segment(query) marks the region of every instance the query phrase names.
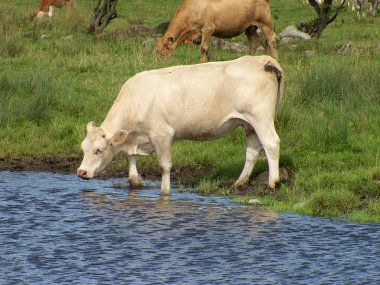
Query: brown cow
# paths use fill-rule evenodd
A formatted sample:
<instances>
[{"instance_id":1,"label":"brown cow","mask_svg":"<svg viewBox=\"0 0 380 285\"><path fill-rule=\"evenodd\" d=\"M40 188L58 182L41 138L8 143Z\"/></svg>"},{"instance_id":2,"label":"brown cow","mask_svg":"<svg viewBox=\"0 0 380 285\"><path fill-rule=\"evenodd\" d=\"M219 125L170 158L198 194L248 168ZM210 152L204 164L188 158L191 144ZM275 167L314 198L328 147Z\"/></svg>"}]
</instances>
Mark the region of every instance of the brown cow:
<instances>
[{"instance_id":1,"label":"brown cow","mask_svg":"<svg viewBox=\"0 0 380 285\"><path fill-rule=\"evenodd\" d=\"M40 5L39 12L33 14L30 19L33 20L36 18L40 18L46 16L52 17L54 14L55 7L60 8L67 4L68 6L72 8L76 5L76 1L74 0L41 0Z\"/></svg>"},{"instance_id":2,"label":"brown cow","mask_svg":"<svg viewBox=\"0 0 380 285\"><path fill-rule=\"evenodd\" d=\"M255 54L259 41L259 37L257 33L259 27L267 40L272 57L277 58L276 40L276 36L271 16L269 0L184 0L173 17L164 36L157 41L156 50L159 55L165 58L171 57L178 45L192 43L201 45L201 56L200 61L204 63L209 56L209 44L211 36L215 36L221 38L230 38L235 37L245 32L250 44L250 53Z\"/></svg>"}]
</instances>

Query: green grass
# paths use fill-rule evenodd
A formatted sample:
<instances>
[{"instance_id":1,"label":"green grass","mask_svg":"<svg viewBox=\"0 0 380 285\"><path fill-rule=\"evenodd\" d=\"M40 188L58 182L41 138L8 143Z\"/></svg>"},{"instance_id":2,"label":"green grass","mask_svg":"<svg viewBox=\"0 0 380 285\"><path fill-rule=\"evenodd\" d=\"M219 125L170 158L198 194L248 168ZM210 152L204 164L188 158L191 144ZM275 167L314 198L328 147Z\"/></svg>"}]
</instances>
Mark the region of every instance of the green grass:
<instances>
[{"instance_id":1,"label":"green grass","mask_svg":"<svg viewBox=\"0 0 380 285\"><path fill-rule=\"evenodd\" d=\"M360 222L380 222L380 78L380 53L375 49L380 43L380 16L355 21L355 14L348 11L339 16L324 32L318 42L297 41L292 45L279 45L279 60L285 71L285 97L276 117L276 125L281 141L281 165L288 168L291 174L291 181L274 193L269 193L253 180L254 192L268 207L312 215L343 215ZM160 60L153 55L154 42L144 43L144 37L130 39L124 34L130 25L143 25L152 29L159 23L170 20L181 0L132 0L120 2L118 9L119 18L113 20L102 34L95 36L88 35L86 31L90 21L93 1L80 1L76 11L72 13L65 8L57 12L54 18L28 22L29 13L35 11L38 5L28 0L11 1L3 0L0 4L0 157L67 155L81 156L80 143L84 136L86 123L91 120L101 123L115 99L122 84L135 73L145 70L175 65L198 63L200 52L197 46L180 47L170 61ZM228 187L239 175L244 163L245 145L244 132L240 129L220 140L209 142L180 141L174 144L173 151L174 167L212 165L212 171L181 182L192 185L196 191L204 193L237 194ZM298 1L271 0L272 14L278 33L288 26L316 17L310 5L300 6ZM213 60L227 60L236 58L244 54L212 48ZM139 159L138 164L145 169L158 169L156 155ZM267 169L265 157L262 153L253 176ZM352 48L343 54L336 51L348 42ZM306 50L315 50L316 56L305 56ZM237 42L246 40L242 35L230 41Z\"/></svg>"}]
</instances>

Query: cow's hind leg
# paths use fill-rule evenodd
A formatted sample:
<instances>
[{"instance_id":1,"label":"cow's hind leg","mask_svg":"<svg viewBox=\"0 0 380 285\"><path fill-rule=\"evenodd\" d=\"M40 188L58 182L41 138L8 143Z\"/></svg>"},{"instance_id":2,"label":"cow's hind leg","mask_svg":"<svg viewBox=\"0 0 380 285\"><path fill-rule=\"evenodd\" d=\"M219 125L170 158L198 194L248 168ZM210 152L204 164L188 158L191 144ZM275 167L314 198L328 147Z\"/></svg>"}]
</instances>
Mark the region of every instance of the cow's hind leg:
<instances>
[{"instance_id":1,"label":"cow's hind leg","mask_svg":"<svg viewBox=\"0 0 380 285\"><path fill-rule=\"evenodd\" d=\"M237 181L233 184L233 187L239 188L240 187L247 184L248 182L262 147L261 143L259 139L254 131L252 127L248 126L246 128L246 158L244 167L241 174Z\"/></svg>"},{"instance_id":2,"label":"cow's hind leg","mask_svg":"<svg viewBox=\"0 0 380 285\"><path fill-rule=\"evenodd\" d=\"M141 178L140 177L137 170L136 161L136 156L134 155L127 155L127 157L129 165L129 181L130 185L134 188L138 188L142 186Z\"/></svg>"},{"instance_id":3,"label":"cow's hind leg","mask_svg":"<svg viewBox=\"0 0 380 285\"><path fill-rule=\"evenodd\" d=\"M257 119L252 119L250 121L255 130L256 133L262 145L266 155L268 163L269 168L269 172L268 187L274 189L277 183L280 181L279 170L280 143L280 140L275 130L273 121L269 122L261 121Z\"/></svg>"},{"instance_id":4,"label":"cow's hind leg","mask_svg":"<svg viewBox=\"0 0 380 285\"><path fill-rule=\"evenodd\" d=\"M256 26L251 25L246 29L245 33L249 42L250 48L250 54L253 55L255 54L259 43L260 39L257 33L258 27Z\"/></svg>"}]
</instances>

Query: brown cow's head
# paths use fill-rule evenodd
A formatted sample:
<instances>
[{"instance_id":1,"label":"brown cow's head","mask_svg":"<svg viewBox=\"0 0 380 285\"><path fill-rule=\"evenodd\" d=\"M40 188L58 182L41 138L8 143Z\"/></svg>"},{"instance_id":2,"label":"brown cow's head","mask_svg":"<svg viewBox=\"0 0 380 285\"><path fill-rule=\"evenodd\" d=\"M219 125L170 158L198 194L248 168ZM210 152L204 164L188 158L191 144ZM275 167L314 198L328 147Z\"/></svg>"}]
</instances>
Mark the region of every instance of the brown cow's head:
<instances>
[{"instance_id":1,"label":"brown cow's head","mask_svg":"<svg viewBox=\"0 0 380 285\"><path fill-rule=\"evenodd\" d=\"M159 56L164 58L166 59L170 58L173 54L176 48L175 41L175 37L173 36L165 37L165 36L157 40L156 47L156 52Z\"/></svg>"}]
</instances>

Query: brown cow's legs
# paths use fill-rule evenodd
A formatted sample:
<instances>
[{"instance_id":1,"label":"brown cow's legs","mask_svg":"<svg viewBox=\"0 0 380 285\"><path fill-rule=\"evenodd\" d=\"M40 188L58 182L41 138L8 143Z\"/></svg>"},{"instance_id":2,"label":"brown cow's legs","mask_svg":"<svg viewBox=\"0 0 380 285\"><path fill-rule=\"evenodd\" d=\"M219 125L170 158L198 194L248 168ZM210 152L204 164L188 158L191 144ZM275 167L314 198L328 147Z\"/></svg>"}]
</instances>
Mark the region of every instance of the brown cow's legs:
<instances>
[{"instance_id":1,"label":"brown cow's legs","mask_svg":"<svg viewBox=\"0 0 380 285\"><path fill-rule=\"evenodd\" d=\"M250 48L250 54L253 55L255 54L260 40L258 35L257 32L258 27L256 26L251 26L246 29L245 33L249 42Z\"/></svg>"},{"instance_id":2,"label":"brown cow's legs","mask_svg":"<svg viewBox=\"0 0 380 285\"><path fill-rule=\"evenodd\" d=\"M208 61L209 59L209 44L212 33L213 35L214 30L212 29L203 29L202 32L201 51L200 63L206 62L206 56Z\"/></svg>"},{"instance_id":3,"label":"brown cow's legs","mask_svg":"<svg viewBox=\"0 0 380 285\"><path fill-rule=\"evenodd\" d=\"M48 13L49 17L53 17L55 8L55 6L51 5L49 5L49 12Z\"/></svg>"},{"instance_id":4,"label":"brown cow's legs","mask_svg":"<svg viewBox=\"0 0 380 285\"><path fill-rule=\"evenodd\" d=\"M267 26L263 26L261 27L260 27L268 43L269 50L272 57L276 59L278 58L276 42L276 35L272 27Z\"/></svg>"}]
</instances>

